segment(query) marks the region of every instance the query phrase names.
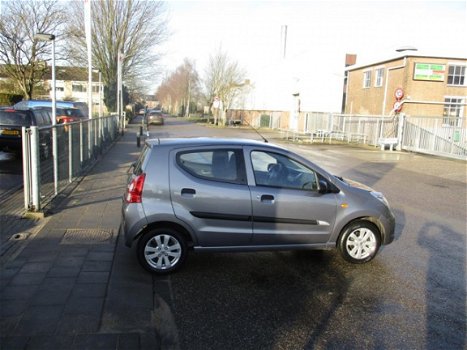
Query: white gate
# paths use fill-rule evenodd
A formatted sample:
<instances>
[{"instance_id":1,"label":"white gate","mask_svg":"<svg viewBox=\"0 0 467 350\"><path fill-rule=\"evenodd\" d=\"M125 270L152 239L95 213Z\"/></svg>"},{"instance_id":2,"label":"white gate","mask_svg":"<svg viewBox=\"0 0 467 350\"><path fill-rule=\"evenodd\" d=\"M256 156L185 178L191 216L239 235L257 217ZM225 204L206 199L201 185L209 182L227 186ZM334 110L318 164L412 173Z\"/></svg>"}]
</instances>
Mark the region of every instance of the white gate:
<instances>
[{"instance_id":1,"label":"white gate","mask_svg":"<svg viewBox=\"0 0 467 350\"><path fill-rule=\"evenodd\" d=\"M462 127L447 125L443 123L443 118L429 117L406 117L403 126L402 145L402 149L417 152L453 158L467 160L467 129Z\"/></svg>"}]
</instances>

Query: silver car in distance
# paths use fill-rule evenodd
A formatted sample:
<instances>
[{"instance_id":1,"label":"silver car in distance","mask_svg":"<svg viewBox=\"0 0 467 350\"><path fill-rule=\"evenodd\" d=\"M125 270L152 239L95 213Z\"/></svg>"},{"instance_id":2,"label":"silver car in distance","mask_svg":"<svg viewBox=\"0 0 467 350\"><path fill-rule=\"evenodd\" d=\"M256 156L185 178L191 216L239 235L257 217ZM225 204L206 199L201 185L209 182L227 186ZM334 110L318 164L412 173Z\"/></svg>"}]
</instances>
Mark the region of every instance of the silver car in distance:
<instances>
[{"instance_id":1,"label":"silver car in distance","mask_svg":"<svg viewBox=\"0 0 467 350\"><path fill-rule=\"evenodd\" d=\"M381 245L390 244L394 240L395 218L384 196L360 184L348 181L330 174L320 167L301 156L276 145L252 140L207 138L147 139L139 159L131 166L127 189L123 199L121 228L124 234L126 245L130 247L135 243L138 260L149 271L160 274L170 273L179 268L186 259L188 250L214 252L314 249L337 248L344 259L352 263L364 263L374 258Z\"/></svg>"}]
</instances>

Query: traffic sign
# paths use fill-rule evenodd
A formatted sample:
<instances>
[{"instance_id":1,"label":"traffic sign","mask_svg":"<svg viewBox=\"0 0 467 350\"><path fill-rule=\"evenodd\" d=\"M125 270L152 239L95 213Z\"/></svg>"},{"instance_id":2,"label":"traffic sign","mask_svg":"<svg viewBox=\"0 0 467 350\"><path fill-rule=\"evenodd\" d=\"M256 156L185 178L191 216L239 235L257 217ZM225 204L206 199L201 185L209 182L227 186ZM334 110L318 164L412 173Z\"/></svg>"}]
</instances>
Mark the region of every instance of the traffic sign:
<instances>
[{"instance_id":1,"label":"traffic sign","mask_svg":"<svg viewBox=\"0 0 467 350\"><path fill-rule=\"evenodd\" d=\"M394 93L396 98L398 101L401 100L404 95L404 92L402 88L397 88Z\"/></svg>"},{"instance_id":2,"label":"traffic sign","mask_svg":"<svg viewBox=\"0 0 467 350\"><path fill-rule=\"evenodd\" d=\"M400 101L395 101L394 105L393 106L393 110L398 113L402 110L403 103Z\"/></svg>"}]
</instances>

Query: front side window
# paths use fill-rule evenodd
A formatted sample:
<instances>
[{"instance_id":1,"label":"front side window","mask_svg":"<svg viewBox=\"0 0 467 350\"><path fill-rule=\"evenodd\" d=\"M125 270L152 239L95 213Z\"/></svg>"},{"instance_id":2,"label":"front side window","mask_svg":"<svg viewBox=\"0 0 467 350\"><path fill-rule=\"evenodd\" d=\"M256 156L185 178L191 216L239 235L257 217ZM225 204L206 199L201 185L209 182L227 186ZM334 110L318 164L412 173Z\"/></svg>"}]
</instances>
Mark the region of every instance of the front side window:
<instances>
[{"instance_id":1,"label":"front side window","mask_svg":"<svg viewBox=\"0 0 467 350\"><path fill-rule=\"evenodd\" d=\"M461 120L463 113L463 107L464 99L461 97L446 97L445 100L443 115L443 125L450 126L456 126L456 127L461 125Z\"/></svg>"},{"instance_id":2,"label":"front side window","mask_svg":"<svg viewBox=\"0 0 467 350\"><path fill-rule=\"evenodd\" d=\"M363 87L365 88L369 88L371 85L371 71L365 71L363 74Z\"/></svg>"},{"instance_id":3,"label":"front side window","mask_svg":"<svg viewBox=\"0 0 467 350\"><path fill-rule=\"evenodd\" d=\"M383 68L376 69L375 87L381 87L383 84L384 68Z\"/></svg>"},{"instance_id":4,"label":"front side window","mask_svg":"<svg viewBox=\"0 0 467 350\"><path fill-rule=\"evenodd\" d=\"M315 172L302 164L292 159L280 154L262 151L253 151L251 154L251 160L255 178L256 185L274 187L304 190L317 190L318 186L317 177Z\"/></svg>"},{"instance_id":5,"label":"front side window","mask_svg":"<svg viewBox=\"0 0 467 350\"><path fill-rule=\"evenodd\" d=\"M199 150L180 153L177 157L177 164L189 173L197 177L209 180L236 183L246 183L245 173L244 169L243 156L241 150L223 149L218 149L214 150Z\"/></svg>"},{"instance_id":6,"label":"front side window","mask_svg":"<svg viewBox=\"0 0 467 350\"><path fill-rule=\"evenodd\" d=\"M448 85L453 85L464 86L466 82L465 77L466 66L460 65L450 65L448 71L448 82L447 80Z\"/></svg>"}]
</instances>

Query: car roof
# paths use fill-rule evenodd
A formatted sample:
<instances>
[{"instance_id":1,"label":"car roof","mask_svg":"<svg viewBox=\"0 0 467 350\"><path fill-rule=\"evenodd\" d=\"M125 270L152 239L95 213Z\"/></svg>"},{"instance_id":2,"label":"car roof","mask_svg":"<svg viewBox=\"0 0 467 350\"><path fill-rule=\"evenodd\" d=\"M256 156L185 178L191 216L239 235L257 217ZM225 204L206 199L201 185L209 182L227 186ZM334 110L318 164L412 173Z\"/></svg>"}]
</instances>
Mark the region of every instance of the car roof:
<instances>
[{"instance_id":1,"label":"car roof","mask_svg":"<svg viewBox=\"0 0 467 350\"><path fill-rule=\"evenodd\" d=\"M195 146L227 146L264 146L279 149L284 149L277 145L268 143L261 141L249 139L229 138L201 137L194 137L192 138L161 138L147 139L146 142L149 146L175 146L186 147Z\"/></svg>"},{"instance_id":2,"label":"car roof","mask_svg":"<svg viewBox=\"0 0 467 350\"><path fill-rule=\"evenodd\" d=\"M52 101L50 100L24 100L17 103L13 106L14 108L19 110L26 109L41 107L52 107ZM65 108L79 108L79 106L84 105L86 104L81 102L67 101L56 101L56 107Z\"/></svg>"}]
</instances>

